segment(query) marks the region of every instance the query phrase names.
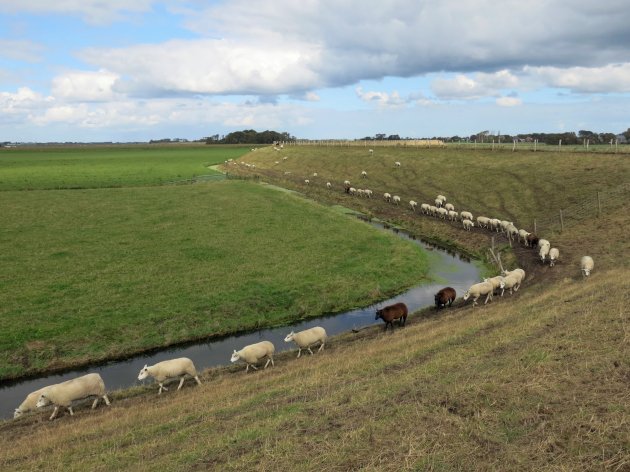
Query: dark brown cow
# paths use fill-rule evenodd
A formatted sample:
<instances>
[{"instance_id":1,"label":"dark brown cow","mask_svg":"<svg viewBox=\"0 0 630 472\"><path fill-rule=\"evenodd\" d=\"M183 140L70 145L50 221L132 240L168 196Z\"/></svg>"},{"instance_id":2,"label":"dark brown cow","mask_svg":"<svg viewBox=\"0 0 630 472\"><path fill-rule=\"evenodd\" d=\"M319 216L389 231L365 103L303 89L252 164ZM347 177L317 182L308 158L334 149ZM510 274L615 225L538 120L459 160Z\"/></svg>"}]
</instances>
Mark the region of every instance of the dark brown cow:
<instances>
[{"instance_id":1,"label":"dark brown cow","mask_svg":"<svg viewBox=\"0 0 630 472\"><path fill-rule=\"evenodd\" d=\"M383 308L376 311L375 321L380 318L385 322L385 329L386 331L389 324L393 331L393 321L397 319L399 320L399 325L401 326L405 325L408 312L407 306L401 302Z\"/></svg>"},{"instance_id":2,"label":"dark brown cow","mask_svg":"<svg viewBox=\"0 0 630 472\"><path fill-rule=\"evenodd\" d=\"M456 291L451 287L445 287L435 294L435 303L437 310L448 305L450 307L456 298Z\"/></svg>"}]
</instances>

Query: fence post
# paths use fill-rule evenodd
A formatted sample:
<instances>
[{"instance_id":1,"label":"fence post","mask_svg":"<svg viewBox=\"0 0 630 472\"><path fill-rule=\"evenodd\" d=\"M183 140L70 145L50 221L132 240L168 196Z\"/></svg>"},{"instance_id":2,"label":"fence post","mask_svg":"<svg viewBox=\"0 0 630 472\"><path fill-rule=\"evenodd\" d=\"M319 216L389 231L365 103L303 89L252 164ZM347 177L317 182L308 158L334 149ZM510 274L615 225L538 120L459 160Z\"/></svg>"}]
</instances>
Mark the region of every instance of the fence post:
<instances>
[{"instance_id":1,"label":"fence post","mask_svg":"<svg viewBox=\"0 0 630 472\"><path fill-rule=\"evenodd\" d=\"M537 234L537 222L535 218L534 221L534 234Z\"/></svg>"},{"instance_id":2,"label":"fence post","mask_svg":"<svg viewBox=\"0 0 630 472\"><path fill-rule=\"evenodd\" d=\"M512 151L514 152L516 148L516 140L513 140L513 147Z\"/></svg>"},{"instance_id":3,"label":"fence post","mask_svg":"<svg viewBox=\"0 0 630 472\"><path fill-rule=\"evenodd\" d=\"M598 211L598 215L596 216L600 217L601 215L601 202L600 193L601 192L597 191L597 197Z\"/></svg>"},{"instance_id":4,"label":"fence post","mask_svg":"<svg viewBox=\"0 0 630 472\"><path fill-rule=\"evenodd\" d=\"M558 146L560 147L558 148L560 151L562 143L562 139L560 139L559 142Z\"/></svg>"},{"instance_id":5,"label":"fence post","mask_svg":"<svg viewBox=\"0 0 630 472\"><path fill-rule=\"evenodd\" d=\"M563 212L564 211L560 210L560 221L561 227L561 231L562 233L564 229L563 220Z\"/></svg>"},{"instance_id":6,"label":"fence post","mask_svg":"<svg viewBox=\"0 0 630 472\"><path fill-rule=\"evenodd\" d=\"M536 138L534 141L534 152L536 152L537 148L537 144L538 140Z\"/></svg>"}]
</instances>

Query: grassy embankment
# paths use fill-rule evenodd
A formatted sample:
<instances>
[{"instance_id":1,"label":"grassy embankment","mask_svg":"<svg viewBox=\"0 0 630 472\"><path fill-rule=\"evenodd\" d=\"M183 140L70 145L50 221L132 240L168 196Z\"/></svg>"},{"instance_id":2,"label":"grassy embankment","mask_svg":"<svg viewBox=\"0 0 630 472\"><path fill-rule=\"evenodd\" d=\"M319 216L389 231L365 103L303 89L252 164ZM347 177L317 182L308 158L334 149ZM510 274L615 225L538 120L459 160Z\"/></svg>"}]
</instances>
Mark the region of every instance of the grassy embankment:
<instances>
[{"instance_id":1,"label":"grassy embankment","mask_svg":"<svg viewBox=\"0 0 630 472\"><path fill-rule=\"evenodd\" d=\"M51 470L171 469L208 470L551 470L555 471L626 470L630 464L629 334L630 247L623 229L630 221L625 211L608 211L598 219L572 225L553 235L552 243L560 248L562 260L557 267L540 269L517 294L478 308L460 307L426 318L412 318L411 326L384 335L378 328L338 337L321 354L294 360L287 355L277 360L275 368L247 375L233 368L212 370L205 375L203 385L157 396L136 391L118 394L112 406L92 412L84 409L50 424L40 415L0 426L0 442L29 445L0 450L0 465L21 470L44 468ZM595 181L617 183L629 171L626 163L616 160L617 172L608 175L605 163L587 163L595 169L567 176L558 172L570 163L550 162L543 177L532 176L508 154L503 156L507 169L514 169L524 188L499 196L491 171L485 174L475 155L447 156L468 164L476 178L467 183L475 202L490 213L510 212L518 222L531 215L520 198L531 181L537 184L531 211L540 211L543 201L563 203L554 188L538 182L569 180L564 198L573 198ZM436 234L475 247L488 239L483 232L458 236L455 227L425 218L408 218L402 209L392 211L378 203L357 202L376 213L387 213L411 224L435 226ZM597 266L590 279L582 280L575 257L588 253L594 256ZM348 169L336 169L339 182L366 164L349 164ZM460 185L450 188L438 180L439 190L448 196L459 194ZM311 186L306 192L317 198L338 199ZM296 164L295 171L309 175L314 169ZM433 167L446 162L443 155L434 154ZM418 189L434 185L418 179ZM327 173L323 159L317 171ZM504 201L495 208L492 201Z\"/></svg>"},{"instance_id":2,"label":"grassy embankment","mask_svg":"<svg viewBox=\"0 0 630 472\"><path fill-rule=\"evenodd\" d=\"M2 299L0 306L0 379L112 358L179 342L274 325L367 304L422 281L428 263L419 248L403 243L396 237L368 229L365 224L290 195L238 180L188 186L171 186L66 190L2 191L3 224L0 233L0 252ZM181 165L179 156L175 154L174 169ZM73 164L80 168L86 163L77 158ZM85 175L78 168L68 174ZM107 159L107 164L113 174L113 164ZM49 160L55 168L59 160Z\"/></svg>"}]
</instances>

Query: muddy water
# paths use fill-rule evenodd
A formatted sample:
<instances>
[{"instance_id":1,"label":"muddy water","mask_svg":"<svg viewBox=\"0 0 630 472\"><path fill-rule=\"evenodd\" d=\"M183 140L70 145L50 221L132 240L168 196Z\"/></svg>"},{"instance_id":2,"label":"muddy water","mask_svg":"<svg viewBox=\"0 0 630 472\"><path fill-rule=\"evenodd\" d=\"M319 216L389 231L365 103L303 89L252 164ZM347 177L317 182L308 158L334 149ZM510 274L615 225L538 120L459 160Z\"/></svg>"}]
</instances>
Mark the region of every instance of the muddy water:
<instances>
[{"instance_id":1,"label":"muddy water","mask_svg":"<svg viewBox=\"0 0 630 472\"><path fill-rule=\"evenodd\" d=\"M249 344L263 340L270 340L279 352L296 348L293 343L285 343L284 338L291 330L298 331L315 326L321 326L325 328L329 336L374 324L383 324L380 320L374 321L376 305L366 307L332 315L323 316L280 328L265 329L182 346L169 348L148 354L144 354L122 361L114 361L106 364L89 366L59 374L54 374L12 383L4 383L0 388L0 419L12 418L14 410L28 394L44 386L60 382L92 372L100 373L108 390L122 389L141 384L136 378L140 370L145 364L150 364L177 357L187 357L192 359L199 372L206 368L229 364L232 351ZM403 231L394 231L399 237L413 241L429 251L431 264L429 273L433 279L439 282L414 287L399 295L379 303L379 307L398 302L404 302L411 312L434 303L434 294L443 286L452 286L460 297L470 285L480 280L479 269L466 259L412 238ZM382 224L372 223L378 227L383 228Z\"/></svg>"}]
</instances>

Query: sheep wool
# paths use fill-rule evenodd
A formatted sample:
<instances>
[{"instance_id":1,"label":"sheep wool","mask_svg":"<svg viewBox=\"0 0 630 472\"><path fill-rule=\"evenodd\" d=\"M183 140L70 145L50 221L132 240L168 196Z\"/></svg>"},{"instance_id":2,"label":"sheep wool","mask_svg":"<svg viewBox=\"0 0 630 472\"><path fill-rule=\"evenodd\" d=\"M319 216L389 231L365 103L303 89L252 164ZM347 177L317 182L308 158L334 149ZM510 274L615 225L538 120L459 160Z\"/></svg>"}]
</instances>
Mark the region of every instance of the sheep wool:
<instances>
[{"instance_id":1,"label":"sheep wool","mask_svg":"<svg viewBox=\"0 0 630 472\"><path fill-rule=\"evenodd\" d=\"M594 267L594 262L591 256L582 256L580 264L582 273L584 277L588 277L593 269Z\"/></svg>"},{"instance_id":2,"label":"sheep wool","mask_svg":"<svg viewBox=\"0 0 630 472\"><path fill-rule=\"evenodd\" d=\"M180 377L180 382L177 390L181 389L187 375L194 378L199 386L201 383L193 363L189 358L178 358L160 362L151 366L145 365L141 370L138 376L138 380L143 380L149 376L153 377L159 383L159 389L158 394L161 394L163 390L169 391L163 384L167 380Z\"/></svg>"},{"instance_id":3,"label":"sheep wool","mask_svg":"<svg viewBox=\"0 0 630 472\"><path fill-rule=\"evenodd\" d=\"M258 368L254 365L261 359L267 357L268 359L264 367L266 369L270 362L274 367L273 355L275 351L274 345L268 341L263 341L258 343L246 346L237 352L235 349L231 357L231 362L236 362L242 360L247 364L246 371L247 372L250 366L255 370Z\"/></svg>"},{"instance_id":4,"label":"sheep wool","mask_svg":"<svg viewBox=\"0 0 630 472\"><path fill-rule=\"evenodd\" d=\"M47 391L51 386L46 386L35 391L29 394L23 402L15 409L14 414L14 418L18 418L24 414L34 410L37 408L37 403L41 395ZM51 404L47 399L45 404ZM42 406L46 406L43 403Z\"/></svg>"},{"instance_id":5,"label":"sheep wool","mask_svg":"<svg viewBox=\"0 0 630 472\"><path fill-rule=\"evenodd\" d=\"M301 355L301 349L307 349L312 356L313 353L310 347L318 343L321 344L317 352L321 351L324 347L327 337L326 330L322 327L314 327L312 328L295 333L292 330L285 338L285 342L295 342L299 349L297 357L298 359Z\"/></svg>"},{"instance_id":6,"label":"sheep wool","mask_svg":"<svg viewBox=\"0 0 630 472\"><path fill-rule=\"evenodd\" d=\"M49 387L47 391L41 394L36 407L41 407L51 403L55 406L54 410L50 418L52 421L56 416L60 407L67 408L71 416L73 415L72 402L93 396L97 396L92 405L92 409L96 408L101 397L110 406L110 402L106 394L104 382L99 374L93 373L84 376L69 380Z\"/></svg>"}]
</instances>

